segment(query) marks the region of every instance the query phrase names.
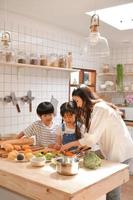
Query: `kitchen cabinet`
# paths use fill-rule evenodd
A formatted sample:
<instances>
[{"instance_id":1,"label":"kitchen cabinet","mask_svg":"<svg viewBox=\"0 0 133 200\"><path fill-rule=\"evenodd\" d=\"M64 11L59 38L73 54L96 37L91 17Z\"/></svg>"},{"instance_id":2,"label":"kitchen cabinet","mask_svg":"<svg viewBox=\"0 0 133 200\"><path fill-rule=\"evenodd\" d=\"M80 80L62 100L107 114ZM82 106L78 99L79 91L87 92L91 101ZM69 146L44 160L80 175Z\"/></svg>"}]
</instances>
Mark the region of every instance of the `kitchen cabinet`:
<instances>
[{"instance_id":1,"label":"kitchen cabinet","mask_svg":"<svg viewBox=\"0 0 133 200\"><path fill-rule=\"evenodd\" d=\"M0 184L1 188L5 188L5 193L9 190L16 194L22 195L22 197L26 200L29 198L34 200L38 199L39 200L58 200L88 200L88 196L92 200L105 200L105 194L115 188L123 184L129 180L128 166L124 164L118 163L114 163L106 160L102 160L102 166L95 170L91 170L81 167L78 174L73 176L64 176L57 173L55 168L51 166L47 163L44 167L34 168L36 167L31 167L30 163L14 162L9 161L5 159L0 159ZM13 200L10 195L8 199L2 198L8 200Z\"/></svg>"},{"instance_id":2,"label":"kitchen cabinet","mask_svg":"<svg viewBox=\"0 0 133 200\"><path fill-rule=\"evenodd\" d=\"M71 95L73 90L78 87L82 84L84 84L88 86L93 90L91 91L96 91L96 70L90 69L76 69L79 70L75 72L71 72L70 75L70 82L69 87L70 93L69 91L70 97L69 97L71 100Z\"/></svg>"}]
</instances>

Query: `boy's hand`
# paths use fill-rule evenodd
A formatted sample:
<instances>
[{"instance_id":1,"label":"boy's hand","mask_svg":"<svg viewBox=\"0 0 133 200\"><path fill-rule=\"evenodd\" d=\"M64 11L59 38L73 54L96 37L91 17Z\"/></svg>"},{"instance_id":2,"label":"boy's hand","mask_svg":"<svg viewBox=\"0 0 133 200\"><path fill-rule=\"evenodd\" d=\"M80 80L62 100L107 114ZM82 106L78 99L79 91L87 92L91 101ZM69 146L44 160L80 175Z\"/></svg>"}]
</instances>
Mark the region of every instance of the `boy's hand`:
<instances>
[{"instance_id":1,"label":"boy's hand","mask_svg":"<svg viewBox=\"0 0 133 200\"><path fill-rule=\"evenodd\" d=\"M16 137L16 139L19 139L23 137L24 136L24 132L20 132Z\"/></svg>"},{"instance_id":2,"label":"boy's hand","mask_svg":"<svg viewBox=\"0 0 133 200\"><path fill-rule=\"evenodd\" d=\"M54 147L53 148L57 150L60 150L61 149L61 145L58 144L54 144Z\"/></svg>"}]
</instances>

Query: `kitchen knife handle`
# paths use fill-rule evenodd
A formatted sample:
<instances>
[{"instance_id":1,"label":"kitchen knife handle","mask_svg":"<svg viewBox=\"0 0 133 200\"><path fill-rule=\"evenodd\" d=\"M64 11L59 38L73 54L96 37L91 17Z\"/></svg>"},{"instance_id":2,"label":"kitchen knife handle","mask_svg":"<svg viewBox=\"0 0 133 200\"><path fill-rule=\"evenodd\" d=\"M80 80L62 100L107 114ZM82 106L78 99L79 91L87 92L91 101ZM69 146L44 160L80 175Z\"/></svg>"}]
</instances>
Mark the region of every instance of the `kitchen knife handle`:
<instances>
[{"instance_id":1,"label":"kitchen knife handle","mask_svg":"<svg viewBox=\"0 0 133 200\"><path fill-rule=\"evenodd\" d=\"M20 109L19 105L17 103L16 105L17 111L20 112L21 112Z\"/></svg>"},{"instance_id":2,"label":"kitchen knife handle","mask_svg":"<svg viewBox=\"0 0 133 200\"><path fill-rule=\"evenodd\" d=\"M32 103L30 101L29 106L29 112L32 112Z\"/></svg>"}]
</instances>

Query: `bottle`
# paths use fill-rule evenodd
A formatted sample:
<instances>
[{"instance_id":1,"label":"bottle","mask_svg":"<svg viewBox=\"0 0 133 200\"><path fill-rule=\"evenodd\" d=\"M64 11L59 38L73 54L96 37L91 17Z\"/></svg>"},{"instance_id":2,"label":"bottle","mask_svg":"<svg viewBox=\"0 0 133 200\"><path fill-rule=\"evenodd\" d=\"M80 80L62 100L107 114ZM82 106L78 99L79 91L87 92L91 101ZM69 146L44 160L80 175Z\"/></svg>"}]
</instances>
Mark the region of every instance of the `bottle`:
<instances>
[{"instance_id":1,"label":"bottle","mask_svg":"<svg viewBox=\"0 0 133 200\"><path fill-rule=\"evenodd\" d=\"M72 68L72 52L68 52L68 55L66 57L66 68Z\"/></svg>"}]
</instances>

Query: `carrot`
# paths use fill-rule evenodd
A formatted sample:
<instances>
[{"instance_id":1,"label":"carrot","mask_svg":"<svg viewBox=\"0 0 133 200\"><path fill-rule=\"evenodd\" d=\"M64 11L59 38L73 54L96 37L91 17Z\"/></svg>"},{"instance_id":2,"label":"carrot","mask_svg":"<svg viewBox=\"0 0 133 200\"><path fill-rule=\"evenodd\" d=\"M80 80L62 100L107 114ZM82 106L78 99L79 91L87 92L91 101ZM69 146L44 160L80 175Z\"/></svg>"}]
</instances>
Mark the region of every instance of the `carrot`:
<instances>
[{"instance_id":1,"label":"carrot","mask_svg":"<svg viewBox=\"0 0 133 200\"><path fill-rule=\"evenodd\" d=\"M69 151L65 151L64 154L66 156L70 156L71 157L75 156L75 154Z\"/></svg>"}]
</instances>

